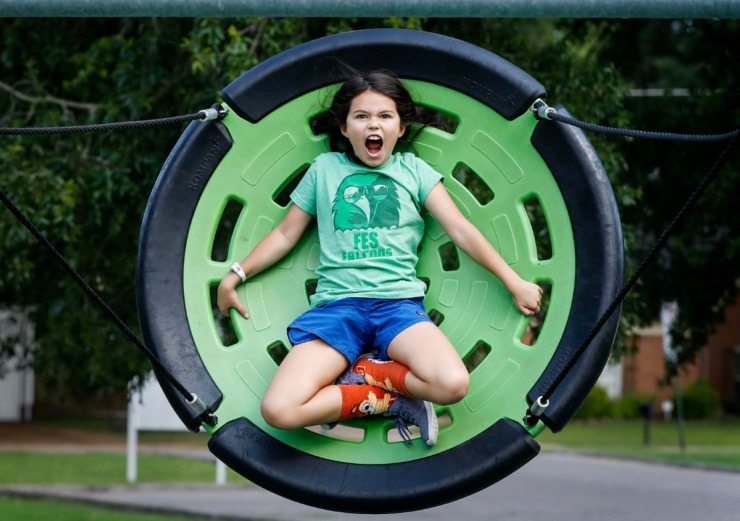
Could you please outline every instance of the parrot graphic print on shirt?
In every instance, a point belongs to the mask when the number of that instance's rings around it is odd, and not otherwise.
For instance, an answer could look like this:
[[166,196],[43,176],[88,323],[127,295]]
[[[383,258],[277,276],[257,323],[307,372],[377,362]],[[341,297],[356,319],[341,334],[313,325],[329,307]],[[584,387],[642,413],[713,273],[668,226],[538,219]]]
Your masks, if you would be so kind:
[[349,230],[377,228],[388,229],[399,226],[400,207],[397,188],[394,182],[388,177],[372,173],[361,173],[349,176],[341,183],[334,198],[332,207],[334,227],[335,232]]

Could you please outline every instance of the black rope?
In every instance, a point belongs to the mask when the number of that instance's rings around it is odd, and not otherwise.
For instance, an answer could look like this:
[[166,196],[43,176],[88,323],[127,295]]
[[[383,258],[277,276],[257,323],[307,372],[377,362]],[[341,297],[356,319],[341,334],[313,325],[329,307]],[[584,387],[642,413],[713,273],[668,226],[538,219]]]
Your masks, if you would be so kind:
[[24,135],[73,134],[142,128],[147,128],[204,119],[204,113],[202,111],[198,113],[157,119],[85,125],[79,126],[54,127],[22,128],[0,127],[0,135]]
[[0,189],[0,199],[9,210],[45,248],[83,290],[104,312],[114,323],[151,361],[186,399],[190,400],[191,394],[163,365],[156,356],[133,331],[112,309],[69,263],[66,259],[7,196],[4,192]]
[[581,129],[604,134],[647,139],[664,140],[688,142],[720,142],[729,140],[736,136],[738,130],[731,131],[719,134],[688,134],[650,131],[627,129],[598,125],[581,121],[565,115],[558,113],[556,109],[552,107],[547,107],[543,102],[538,102],[533,107],[539,118],[555,121],[577,127]]
[[[195,411],[203,422],[212,426],[217,424],[217,418],[206,404],[196,395],[192,393],[176,378],[169,371],[158,358],[132,330],[79,274],[66,259],[4,193],[0,189],[0,199],[11,212],[47,250],[83,290],[113,322],[118,328],[151,362],[182,396]],[[0,127],[0,135],[20,135],[65,134],[96,132],[137,128],[149,128],[163,125],[201,120],[221,119],[226,115],[226,111],[219,103],[210,108],[194,114],[155,119],[79,126],[28,128],[10,128]]]
[[725,165],[740,138],[740,129],[723,134],[709,135],[689,135],[640,131],[599,126],[581,122],[549,110],[545,119],[576,126],[599,132],[606,128],[606,133],[658,139],[675,139],[671,136],[679,137],[685,141],[700,141],[704,142],[729,141],[705,176],[661,235],[630,278],[614,298],[567,362],[538,399],[527,411],[523,420],[527,425],[534,425],[547,407],[551,396],[580,358],[590,344],[637,282],[649,265],[683,221],[688,213],[714,180]]

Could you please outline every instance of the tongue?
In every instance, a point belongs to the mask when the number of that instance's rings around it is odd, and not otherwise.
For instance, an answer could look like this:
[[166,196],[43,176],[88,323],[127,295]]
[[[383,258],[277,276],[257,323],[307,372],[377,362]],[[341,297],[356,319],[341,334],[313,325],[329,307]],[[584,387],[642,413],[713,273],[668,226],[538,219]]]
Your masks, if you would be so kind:
[[382,147],[382,142],[380,141],[368,141],[366,144],[368,151],[373,152],[379,152]]

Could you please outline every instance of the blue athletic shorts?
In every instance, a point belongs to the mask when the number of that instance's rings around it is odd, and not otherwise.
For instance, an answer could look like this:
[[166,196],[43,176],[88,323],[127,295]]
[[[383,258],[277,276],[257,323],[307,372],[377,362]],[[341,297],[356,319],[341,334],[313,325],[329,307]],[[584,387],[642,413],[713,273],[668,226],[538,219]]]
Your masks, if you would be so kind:
[[288,326],[288,336],[292,346],[320,338],[341,352],[351,363],[363,354],[371,352],[379,359],[388,360],[387,350],[390,343],[398,334],[414,324],[422,322],[432,322],[425,311],[422,298],[400,299],[374,299],[350,297],[331,302],[309,310],[300,316]]

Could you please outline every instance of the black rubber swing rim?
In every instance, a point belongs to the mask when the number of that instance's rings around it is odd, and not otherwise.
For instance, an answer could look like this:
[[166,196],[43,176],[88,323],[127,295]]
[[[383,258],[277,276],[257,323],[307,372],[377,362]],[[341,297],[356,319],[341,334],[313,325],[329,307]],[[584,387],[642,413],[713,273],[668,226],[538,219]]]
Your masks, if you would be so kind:
[[[282,443],[242,417],[221,427],[210,439],[209,450],[230,467],[258,485],[290,499],[324,509],[356,513],[392,513],[427,508],[465,497],[506,477],[536,456],[540,447],[518,423],[502,418],[477,436],[449,450],[418,460],[388,465],[353,464],[316,457]],[[239,116],[254,123],[284,103],[303,94],[341,80],[335,58],[363,70],[388,68],[402,77],[441,84],[479,100],[511,121],[546,94],[542,85],[514,65],[489,52],[460,40],[420,31],[374,29],[336,35],[309,42],[282,53],[248,71],[225,88],[222,97]],[[218,122],[190,124],[167,160],[151,194],[142,224],[137,271],[137,300],[144,339],[174,375],[215,410],[222,397],[217,385],[202,363],[189,330],[182,285],[185,246],[193,214],[208,179],[233,144],[226,128]],[[622,286],[623,260],[621,228],[612,189],[599,159],[583,133],[573,127],[540,122],[531,141],[552,172],[561,191],[573,226],[576,264],[575,295],[562,340],[548,366],[526,398],[534,402]],[[551,398],[542,420],[553,431],[562,429],[581,404],[606,364],[618,321],[616,312]],[[165,379],[159,380],[173,408],[188,428],[198,430],[199,418]]]

